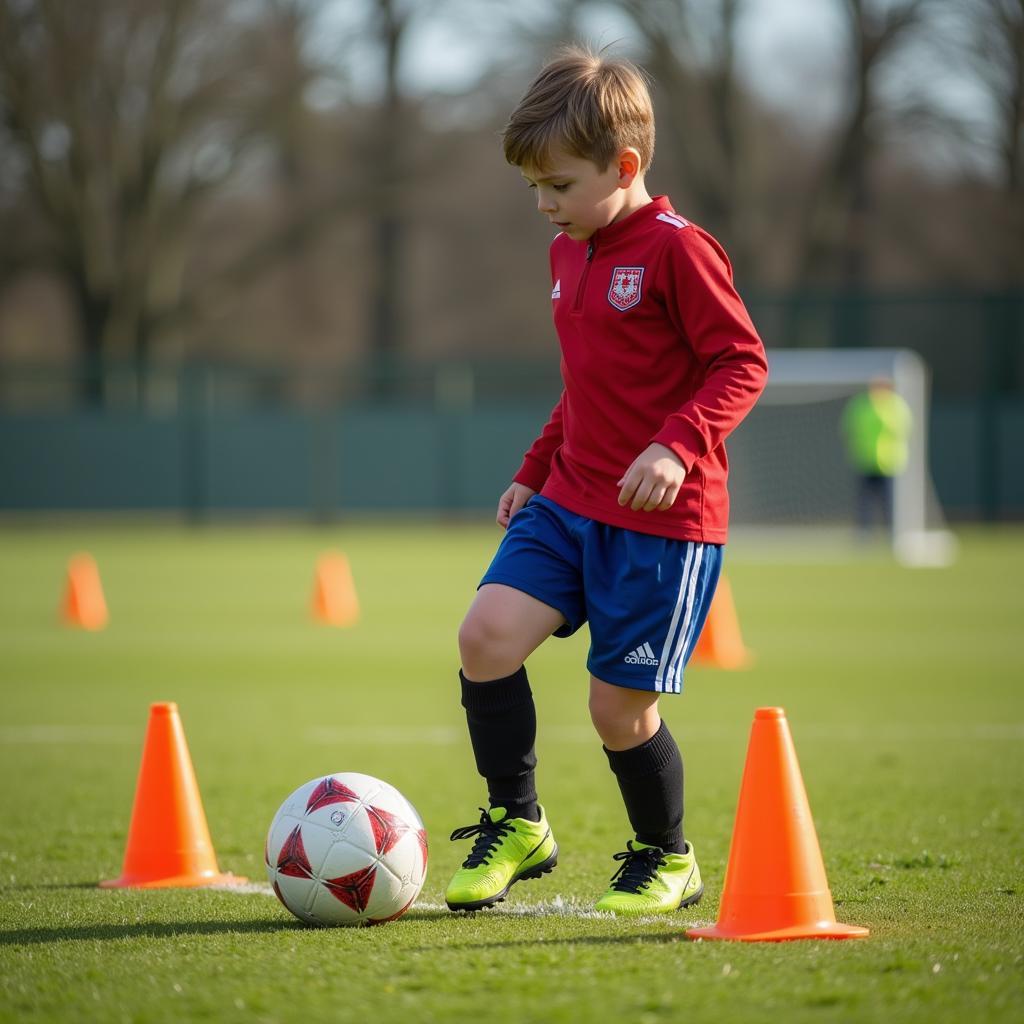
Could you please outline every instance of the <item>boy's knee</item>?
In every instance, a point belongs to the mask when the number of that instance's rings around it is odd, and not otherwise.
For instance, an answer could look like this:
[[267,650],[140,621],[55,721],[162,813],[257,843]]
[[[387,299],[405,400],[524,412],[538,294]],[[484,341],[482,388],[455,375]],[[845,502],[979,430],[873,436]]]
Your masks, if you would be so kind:
[[459,650],[463,668],[467,677],[475,681],[484,681],[505,676],[516,670],[520,665],[511,663],[517,659],[510,651],[510,638],[500,624],[485,615],[469,614],[461,625],[458,634]]
[[467,657],[472,659],[485,652],[493,641],[493,631],[489,629],[485,620],[479,616],[469,615],[462,623],[458,632],[458,641],[460,654],[465,662]]
[[634,716],[623,713],[624,709],[615,694],[602,689],[591,693],[589,701],[589,709],[592,723],[603,740],[607,736],[614,736],[625,728]]
[[589,709],[592,722],[603,743],[611,749],[624,749],[646,741],[656,731],[660,721],[656,698],[649,701],[636,699],[636,691],[622,691],[610,686],[592,688],[589,701]]

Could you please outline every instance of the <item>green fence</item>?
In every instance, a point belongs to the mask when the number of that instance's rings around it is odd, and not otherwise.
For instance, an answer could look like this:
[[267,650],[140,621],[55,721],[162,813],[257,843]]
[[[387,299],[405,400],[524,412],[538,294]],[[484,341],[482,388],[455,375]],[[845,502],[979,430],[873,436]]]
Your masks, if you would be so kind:
[[[61,366],[0,365],[0,510],[71,509],[178,509],[192,516],[247,510],[297,512],[324,519],[361,510],[490,510],[560,392],[555,351],[547,359],[463,360],[434,363],[374,360],[311,370],[277,366],[108,362]],[[922,355],[931,372],[930,468],[941,504],[952,519],[1001,520],[1024,516],[1024,291],[983,293],[949,290],[894,294],[818,291],[747,295],[749,309],[769,347],[909,347]]]
[[[269,510],[328,520],[349,513],[394,510],[417,512],[491,510],[549,412],[547,403],[512,408],[459,412],[397,406],[353,407],[321,414],[274,410],[218,412],[200,416],[95,411],[0,416],[0,510],[172,510],[191,516]],[[950,402],[934,405],[930,435],[932,473],[940,502],[950,519],[1014,519],[1024,517],[1024,474],[1019,453],[1024,450],[1024,402],[1002,402],[993,414],[975,404]],[[979,459],[976,454],[988,444],[992,418],[996,423],[998,459]]]
[[112,413],[77,413],[0,417],[0,509],[172,509],[199,516],[212,512],[271,510],[305,513],[326,520],[344,512],[388,510],[433,511],[491,508],[550,410],[543,407],[461,414],[397,407],[368,407],[317,415],[280,411],[220,413],[199,417]]

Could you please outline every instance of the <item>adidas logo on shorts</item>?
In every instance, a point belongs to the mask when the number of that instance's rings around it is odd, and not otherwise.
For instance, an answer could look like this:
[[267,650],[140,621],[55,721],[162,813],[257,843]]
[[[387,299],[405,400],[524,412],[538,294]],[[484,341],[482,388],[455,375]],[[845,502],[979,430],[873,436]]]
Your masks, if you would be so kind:
[[628,664],[638,664],[652,666],[659,666],[659,661],[649,643],[645,642],[644,644],[627,654],[623,661]]

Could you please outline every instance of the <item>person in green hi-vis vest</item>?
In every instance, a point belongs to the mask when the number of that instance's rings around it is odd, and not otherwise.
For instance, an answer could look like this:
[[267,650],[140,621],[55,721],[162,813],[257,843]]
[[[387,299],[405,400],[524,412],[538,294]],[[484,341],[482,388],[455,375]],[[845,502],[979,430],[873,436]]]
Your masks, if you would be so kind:
[[884,525],[891,527],[893,479],[905,469],[908,458],[912,416],[907,403],[893,388],[891,381],[885,377],[872,380],[868,390],[852,397],[845,407],[841,423],[850,461],[859,476],[857,499],[857,525],[863,535],[870,534],[877,509]]

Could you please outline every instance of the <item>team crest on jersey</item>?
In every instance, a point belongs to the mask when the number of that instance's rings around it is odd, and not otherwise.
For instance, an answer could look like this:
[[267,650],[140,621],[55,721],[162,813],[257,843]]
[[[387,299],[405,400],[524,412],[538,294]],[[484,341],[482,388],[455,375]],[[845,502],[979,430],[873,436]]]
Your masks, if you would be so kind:
[[612,272],[611,281],[608,293],[608,300],[612,306],[621,311],[625,311],[639,303],[641,299],[641,289],[644,267],[615,267]]

